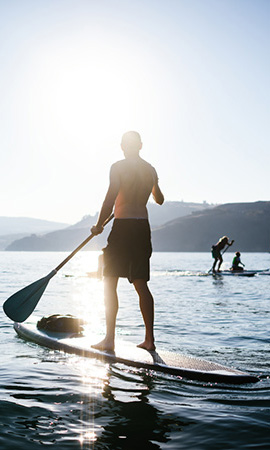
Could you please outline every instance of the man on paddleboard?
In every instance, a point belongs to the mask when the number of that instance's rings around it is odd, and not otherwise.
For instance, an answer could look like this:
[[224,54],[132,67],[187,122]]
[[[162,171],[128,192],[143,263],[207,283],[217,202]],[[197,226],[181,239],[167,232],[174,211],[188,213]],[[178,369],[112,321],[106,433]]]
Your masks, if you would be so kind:
[[106,335],[104,339],[93,347],[98,349],[114,351],[116,318],[118,310],[117,286],[119,277],[125,277],[132,283],[139,296],[140,307],[145,326],[145,340],[137,346],[149,350],[155,350],[153,326],[154,320],[154,301],[147,284],[150,278],[149,260],[152,252],[151,235],[146,204],[151,193],[156,203],[161,205],[165,200],[159,186],[156,170],[147,162],[139,156],[142,145],[140,134],[134,131],[129,131],[123,135],[121,145],[125,158],[111,165],[109,187],[102,206],[97,223],[91,229],[92,234],[99,234],[104,230],[102,225],[112,212],[114,207],[114,223],[109,237],[107,246],[104,250],[104,269],[103,267],[106,326]]
[[219,261],[218,268],[218,273],[220,270],[221,265],[223,261],[223,260],[221,252],[225,247],[227,244],[227,246],[231,246],[232,245],[234,241],[232,240],[229,244],[229,238],[226,236],[221,237],[219,240],[216,244],[212,246],[212,257],[214,258],[214,262],[212,268],[212,272],[214,273],[216,272],[215,268],[217,261]]

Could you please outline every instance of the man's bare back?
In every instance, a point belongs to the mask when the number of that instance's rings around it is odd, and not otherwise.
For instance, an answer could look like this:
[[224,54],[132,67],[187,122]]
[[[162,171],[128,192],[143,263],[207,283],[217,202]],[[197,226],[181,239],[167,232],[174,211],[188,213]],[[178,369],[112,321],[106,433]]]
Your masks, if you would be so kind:
[[146,205],[153,188],[157,180],[156,170],[148,163],[138,156],[134,157],[129,157],[114,164],[111,170],[111,179],[112,183],[119,184],[119,189],[115,204],[115,218],[147,218],[148,216]]
[[92,228],[92,232],[98,233],[103,229],[102,225],[106,219],[111,213],[114,206],[114,214],[115,218],[148,218],[146,205],[150,195],[152,192],[155,202],[161,205],[164,201],[164,197],[159,187],[157,174],[155,169],[138,155],[129,155],[125,154],[125,159],[118,161],[112,165],[110,173],[110,184],[102,206],[98,221],[96,226]]

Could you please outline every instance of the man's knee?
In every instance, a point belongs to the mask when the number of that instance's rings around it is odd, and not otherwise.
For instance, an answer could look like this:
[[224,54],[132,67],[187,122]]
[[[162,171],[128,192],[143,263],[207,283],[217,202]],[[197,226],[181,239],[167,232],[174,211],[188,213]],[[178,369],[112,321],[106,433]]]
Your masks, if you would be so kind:
[[138,293],[147,291],[149,290],[148,288],[147,281],[143,279],[135,279],[137,280],[133,280],[133,284],[135,288]]
[[115,292],[117,288],[118,278],[112,277],[104,277],[104,288],[105,292]]

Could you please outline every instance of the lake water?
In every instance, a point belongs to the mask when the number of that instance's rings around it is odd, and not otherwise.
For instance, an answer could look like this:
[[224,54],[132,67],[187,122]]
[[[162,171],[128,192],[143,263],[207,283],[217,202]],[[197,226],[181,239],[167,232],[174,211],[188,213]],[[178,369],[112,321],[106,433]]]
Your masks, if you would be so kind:
[[[117,364],[110,364],[52,351],[32,343],[28,343],[16,336],[10,320],[1,312],[1,365],[0,450],[37,449],[52,446],[58,450],[78,449],[115,450],[174,449],[225,449],[270,449],[270,361],[269,315],[270,309],[270,276],[257,275],[253,278],[235,277],[215,278],[203,275],[212,265],[211,255],[204,253],[153,253],[150,286],[155,298],[155,331],[157,348],[181,352],[231,366],[260,376],[259,383],[237,386],[189,381],[172,376],[132,368]],[[69,313],[84,317],[92,331],[100,337],[104,331],[103,282],[86,275],[96,269],[98,253],[92,252],[81,252],[74,257],[50,282],[35,311],[35,315],[45,316],[57,313]],[[0,252],[1,303],[16,291],[47,274],[65,258],[65,253]],[[136,296],[131,285],[125,280],[120,280],[119,287],[120,308],[117,323],[118,337],[137,343],[142,342],[144,330]],[[270,267],[270,254],[248,253],[241,255],[247,269],[266,269]],[[228,267],[232,259],[232,253],[225,253],[224,258]]]

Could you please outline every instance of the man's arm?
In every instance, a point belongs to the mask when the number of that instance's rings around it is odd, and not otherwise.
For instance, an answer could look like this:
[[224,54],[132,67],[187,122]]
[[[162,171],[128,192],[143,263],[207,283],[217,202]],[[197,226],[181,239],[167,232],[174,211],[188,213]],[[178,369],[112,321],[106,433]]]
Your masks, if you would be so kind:
[[154,173],[154,184],[152,190],[152,195],[154,199],[157,204],[162,205],[164,201],[164,196],[159,186],[158,181],[158,177],[156,172],[155,169],[153,169]]
[[100,211],[98,219],[96,225],[91,228],[91,232],[96,235],[102,233],[103,229],[103,225],[107,218],[111,215],[116,198],[119,191],[120,185],[120,179],[115,165],[112,165],[110,173],[110,182],[109,187]]

